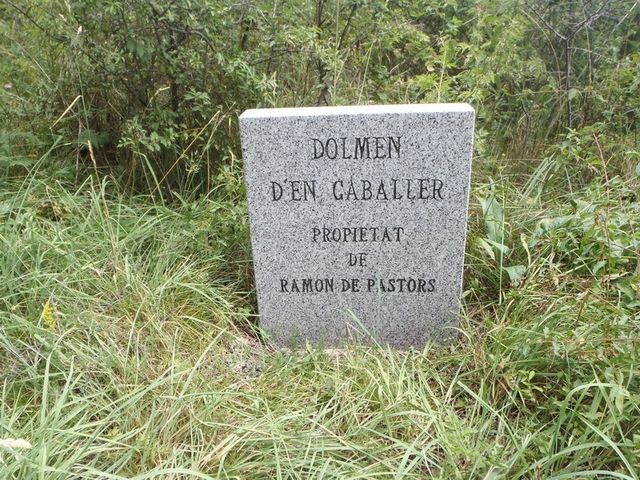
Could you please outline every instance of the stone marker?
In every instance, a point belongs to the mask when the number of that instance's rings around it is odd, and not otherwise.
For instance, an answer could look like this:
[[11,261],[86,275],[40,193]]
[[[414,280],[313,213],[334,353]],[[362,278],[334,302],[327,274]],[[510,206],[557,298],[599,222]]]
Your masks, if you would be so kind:
[[441,104],[267,109],[247,110],[240,118],[256,284],[261,325],[275,343],[283,346],[308,341],[318,345],[339,346],[353,339],[363,342],[370,341],[370,335],[382,344],[400,348],[424,346],[428,339],[454,335],[459,311],[465,244],[474,121],[474,110],[468,104]]

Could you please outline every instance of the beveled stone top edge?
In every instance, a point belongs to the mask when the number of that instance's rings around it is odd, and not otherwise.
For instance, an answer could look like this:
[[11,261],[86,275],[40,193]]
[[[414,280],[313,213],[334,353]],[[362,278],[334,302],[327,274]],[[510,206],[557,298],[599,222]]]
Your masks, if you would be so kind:
[[325,116],[350,115],[362,115],[416,113],[437,113],[468,112],[475,113],[473,107],[467,103],[441,103],[439,104],[415,104],[393,105],[375,105],[341,106],[305,107],[287,108],[273,108],[251,109],[244,111],[239,117],[240,119],[261,118],[294,117]]

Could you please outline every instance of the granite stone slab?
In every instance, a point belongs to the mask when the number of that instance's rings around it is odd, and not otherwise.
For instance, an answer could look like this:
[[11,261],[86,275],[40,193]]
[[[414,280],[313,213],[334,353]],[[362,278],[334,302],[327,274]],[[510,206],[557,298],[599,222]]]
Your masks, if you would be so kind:
[[398,348],[421,347],[430,339],[453,335],[459,311],[465,244],[475,110],[467,104],[439,104],[268,109],[249,110],[240,115],[240,123],[260,324],[277,345],[287,346],[308,341],[320,346],[340,346],[349,341],[375,341]]

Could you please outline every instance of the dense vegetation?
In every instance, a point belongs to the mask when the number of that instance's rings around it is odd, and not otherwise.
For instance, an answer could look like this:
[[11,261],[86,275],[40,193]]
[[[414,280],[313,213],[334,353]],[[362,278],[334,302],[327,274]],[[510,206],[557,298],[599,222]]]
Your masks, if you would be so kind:
[[[230,3],[216,0],[102,1],[0,0],[0,347],[0,478],[186,479],[191,478],[640,478],[640,143],[640,5],[630,0],[580,0],[568,2],[497,0],[332,0]],[[248,107],[469,101],[477,111],[473,185],[460,336],[452,345],[428,345],[421,351],[397,352],[382,347],[351,346],[338,355],[308,348],[295,352],[274,350],[262,337],[256,323],[237,114]]]

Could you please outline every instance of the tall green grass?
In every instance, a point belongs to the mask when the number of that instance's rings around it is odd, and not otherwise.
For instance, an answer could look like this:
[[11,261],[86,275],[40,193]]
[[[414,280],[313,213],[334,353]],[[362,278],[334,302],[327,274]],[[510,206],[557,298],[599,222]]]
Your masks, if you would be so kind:
[[634,175],[605,177],[599,169],[574,180],[572,191],[563,187],[566,175],[556,182],[549,162],[542,162],[527,184],[503,169],[486,176],[481,165],[474,180],[462,321],[457,342],[402,353],[379,347],[350,346],[338,354],[306,348],[296,352],[274,350],[262,341],[254,320],[246,214],[238,179],[226,179],[238,188],[197,199],[179,198],[167,205],[142,197],[122,196],[115,184],[90,179],[75,188],[35,172],[23,181],[3,179],[0,195],[0,440],[23,439],[32,445],[22,450],[0,441],[0,478],[184,479],[309,478],[603,478],[636,479],[640,476],[639,285],[638,182]]

